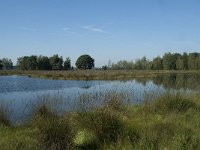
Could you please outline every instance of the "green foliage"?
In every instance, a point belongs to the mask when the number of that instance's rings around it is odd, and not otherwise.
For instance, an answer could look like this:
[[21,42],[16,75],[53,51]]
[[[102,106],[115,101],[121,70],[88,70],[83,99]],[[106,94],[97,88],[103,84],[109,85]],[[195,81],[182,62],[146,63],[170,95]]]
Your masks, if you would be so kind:
[[177,69],[176,66],[176,62],[177,58],[181,55],[176,53],[175,54],[167,53],[166,53],[163,57],[163,69],[166,70],[176,70]]
[[[53,56],[49,58],[45,56],[37,56],[34,55],[30,56],[26,56],[18,58],[17,63],[17,67],[21,70],[62,70],[63,68],[63,58],[58,56],[59,55],[53,55]],[[69,66],[70,65],[66,66],[69,67]]]
[[76,67],[79,69],[90,69],[94,68],[94,60],[91,56],[87,55],[82,55],[77,59],[76,63]]
[[43,102],[43,104],[38,106],[34,111],[34,124],[37,128],[38,130],[37,136],[38,134],[38,143],[39,141],[40,145],[44,145],[46,149],[53,149],[60,150],[65,149],[69,150],[73,148],[73,136],[71,127],[67,119],[64,119],[60,117],[48,107],[46,103],[49,103],[47,102]]
[[102,70],[107,70],[108,68],[108,66],[106,65],[104,66],[102,66]]
[[18,58],[17,65],[19,68],[19,69],[24,70],[36,70],[37,68],[37,56],[33,55],[31,56],[26,56]]
[[155,70],[163,70],[163,61],[161,57],[157,57],[153,59],[152,65],[152,69]]
[[[196,52],[193,53],[188,53],[190,54],[185,53],[181,54],[177,53],[165,53],[162,58],[158,56],[152,60],[149,60],[145,57],[138,59],[134,61],[121,60],[116,63],[111,63],[110,59],[107,65],[104,66],[100,69],[107,70],[135,70],[133,69],[140,70],[200,70],[200,53]],[[68,56],[64,62],[62,56],[58,56],[57,54],[49,58],[45,56],[37,56],[33,55],[31,56],[25,56],[18,58],[17,63],[17,67],[22,70],[60,70],[65,69],[63,70],[68,70],[72,69],[71,65],[71,61],[69,57]],[[79,69],[90,69],[94,68],[94,59],[90,57],[92,56],[86,55],[82,55],[77,59],[76,63],[76,67]],[[6,69],[11,69],[13,68],[13,64],[11,60],[6,58],[3,58],[0,62],[0,70],[3,69],[8,70]]]
[[126,69],[127,70],[134,69],[134,64],[131,60],[131,62],[129,62],[125,60],[121,61],[120,61],[115,64],[112,64],[111,69],[118,70],[122,70]]
[[0,125],[8,126],[12,125],[11,124],[8,117],[9,117],[9,109],[7,105],[6,105],[4,101],[0,101]]
[[40,120],[37,125],[37,126],[39,130],[39,134],[38,137],[40,143],[41,141],[41,144],[44,144],[47,149],[52,149],[61,150],[65,149],[70,150],[73,148],[73,136],[71,128],[67,121],[62,119],[56,118],[47,118],[49,119]]
[[181,93],[167,93],[147,103],[134,105],[135,104],[126,105],[125,96],[127,94],[121,94],[113,92],[109,92],[108,94],[102,96],[101,94],[95,97],[94,95],[88,95],[85,100],[94,98],[97,101],[103,100],[102,105],[90,108],[89,106],[87,110],[75,110],[60,116],[54,112],[44,103],[38,107],[35,111],[34,119],[27,123],[15,127],[0,125],[0,145],[1,149],[20,149],[49,149],[53,150],[68,149],[85,149],[89,150],[98,149],[108,150],[123,149],[156,150],[164,149],[187,150],[199,149],[200,145],[200,122],[199,118],[200,114],[200,104],[199,100],[200,96],[200,92],[187,94]]
[[52,67],[52,70],[62,70],[63,66],[63,60],[62,56],[60,57],[57,55],[52,55],[54,56],[50,57],[50,63]]
[[50,61],[48,57],[44,56],[40,56],[38,57],[37,58],[37,65],[38,63],[37,69],[40,70],[50,70],[51,68]]
[[64,69],[66,70],[70,70],[71,68],[71,61],[69,57],[67,57],[64,63]]
[[36,137],[37,131],[37,129],[26,126],[15,127],[11,127],[1,126],[0,124],[0,138],[1,136],[0,145],[0,149],[3,150],[43,150],[43,146],[39,144]]
[[0,60],[0,69],[1,71],[3,67],[2,60]]
[[174,95],[166,94],[167,95],[163,95],[160,99],[161,100],[156,101],[156,105],[155,105],[158,110],[156,111],[161,111],[172,112],[174,111],[178,113],[181,112],[185,112],[189,109],[191,108],[192,109],[199,110],[198,106],[192,101],[188,99],[186,99],[182,96],[179,94]]
[[200,54],[196,53],[190,53],[188,57],[188,69],[193,70],[197,70],[198,68],[199,58],[198,58]]
[[182,57],[178,57],[178,59],[176,61],[176,69],[179,70],[184,70],[185,69],[184,66],[184,59],[183,61]]
[[177,53],[165,53],[163,57],[159,57],[159,56],[155,58],[151,61],[148,60],[144,57],[140,59],[137,59],[134,64],[132,61],[128,61],[124,60],[123,61],[119,61],[115,64],[112,64],[111,69],[117,70],[121,70],[125,69],[127,70],[131,69],[144,70],[189,70],[195,70],[200,69],[200,53],[188,53],[190,54],[185,53],[181,54]]
[[135,63],[135,67],[134,68],[139,70],[143,70],[147,69],[148,61],[146,58],[147,57],[144,57],[140,59],[137,59]]
[[12,60],[7,58],[3,58],[1,61],[3,71],[4,70],[9,70],[13,68],[13,64]]

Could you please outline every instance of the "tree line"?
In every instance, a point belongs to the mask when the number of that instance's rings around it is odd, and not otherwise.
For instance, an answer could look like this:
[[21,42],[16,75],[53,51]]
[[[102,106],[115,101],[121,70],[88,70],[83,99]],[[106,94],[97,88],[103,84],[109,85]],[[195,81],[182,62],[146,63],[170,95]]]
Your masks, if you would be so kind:
[[[34,55],[30,56],[26,56],[18,58],[17,63],[17,67],[21,70],[70,70],[74,68],[71,65],[71,61],[70,57],[66,57],[65,61],[64,62],[63,57],[56,54],[51,57],[43,56],[36,56]],[[82,55],[77,59],[76,64],[76,68],[81,69],[92,69],[94,66],[94,60],[91,56],[87,55]]]
[[7,58],[2,58],[4,59],[0,59],[0,70],[5,69],[3,70],[8,70],[13,69],[13,64],[12,60]]
[[183,54],[177,53],[165,53],[163,56],[163,57],[158,56],[152,60],[149,60],[145,57],[138,59],[134,61],[127,61],[125,60],[119,61],[116,63],[109,63],[108,65],[104,66],[103,65],[103,69],[121,70],[121,69],[128,70],[134,69],[141,70],[199,70],[200,68],[200,53],[195,52],[193,53],[188,53],[190,54],[184,53]]
[[[140,70],[200,70],[200,53],[195,52],[193,53],[182,53],[184,54],[176,53],[165,53],[162,57],[158,56],[153,59],[154,60],[149,60],[145,57],[132,61],[121,60],[116,63],[112,63],[109,61],[108,65],[103,66],[99,69],[108,70],[106,69],[117,70],[129,70],[133,69]],[[34,55],[28,56],[24,56],[17,59],[17,63],[16,68],[22,70],[70,70],[74,68],[71,65],[71,61],[70,57],[66,57],[65,61],[62,56],[56,54],[50,57],[44,56],[38,56]],[[82,55],[77,59],[75,64],[77,69],[90,69],[94,68],[94,62],[95,60],[89,55]],[[2,58],[4,59],[0,59],[0,70],[5,69],[3,70],[13,69],[13,64],[12,60],[7,58]]]
[[[30,56],[24,56],[17,59],[16,69],[23,70],[70,70],[74,68],[71,65],[71,59],[68,57],[67,56],[65,60],[63,60],[63,57],[57,54],[54,55],[50,57],[44,56],[39,55],[41,56],[32,55]],[[94,60],[91,56],[87,55],[82,55],[77,59],[76,64],[76,68],[81,69],[90,69],[94,68]],[[13,64],[11,60],[11,59],[2,58],[4,59],[0,60],[0,70],[6,70],[11,69],[13,68]]]

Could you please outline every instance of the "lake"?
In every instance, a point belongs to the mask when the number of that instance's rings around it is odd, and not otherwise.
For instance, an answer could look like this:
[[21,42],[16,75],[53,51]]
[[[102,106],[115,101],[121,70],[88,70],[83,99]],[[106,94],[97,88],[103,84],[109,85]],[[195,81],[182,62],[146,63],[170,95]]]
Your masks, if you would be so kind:
[[55,80],[34,78],[30,78],[26,76],[0,76],[0,95],[1,105],[6,105],[8,108],[10,116],[9,117],[11,121],[17,123],[25,120],[30,115],[34,108],[38,103],[47,99],[52,99],[52,104],[55,99],[57,100],[61,100],[59,104],[55,104],[55,108],[61,112],[76,109],[77,104],[80,99],[83,95],[95,95],[94,99],[96,100],[97,98],[110,92],[122,93],[126,93],[125,97],[132,103],[141,103],[147,100],[152,100],[166,91],[182,91],[187,92],[194,91],[200,88],[200,76],[195,74],[194,75],[188,74],[171,74],[163,76],[161,75],[156,77],[150,78],[136,78],[131,80],[115,81],[103,81],[97,80],[93,81],[71,80]]

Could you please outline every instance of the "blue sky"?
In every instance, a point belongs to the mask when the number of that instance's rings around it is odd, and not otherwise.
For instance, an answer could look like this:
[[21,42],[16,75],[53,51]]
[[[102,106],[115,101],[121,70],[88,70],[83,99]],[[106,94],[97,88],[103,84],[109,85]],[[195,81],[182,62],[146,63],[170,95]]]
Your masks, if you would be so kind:
[[162,55],[166,52],[191,52],[195,51],[200,52],[200,0],[0,0],[0,58],[5,57],[11,58],[15,63],[18,57],[26,55],[43,55],[50,56],[54,54],[58,54],[64,57],[71,57],[73,65],[78,57],[83,54],[88,54],[95,58],[96,66],[101,66],[107,64],[109,59],[113,62],[120,60],[133,60],[145,56],[150,59],[158,55]]

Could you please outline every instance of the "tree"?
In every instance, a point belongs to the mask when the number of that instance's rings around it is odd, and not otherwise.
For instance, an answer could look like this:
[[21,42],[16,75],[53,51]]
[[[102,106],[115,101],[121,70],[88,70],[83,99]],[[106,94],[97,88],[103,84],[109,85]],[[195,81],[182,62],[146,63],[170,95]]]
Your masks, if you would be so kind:
[[182,58],[183,57],[179,57],[176,61],[176,69],[179,70],[184,70],[184,62]]
[[134,66],[135,69],[140,70],[142,69],[142,64],[140,59],[136,59]]
[[103,67],[102,65],[102,70],[107,70],[108,68],[107,64],[106,66],[105,64]]
[[163,62],[162,58],[158,56],[159,57],[154,58],[152,64],[152,69],[155,70],[163,70]]
[[21,70],[28,70],[28,56],[23,56],[25,57],[21,57],[17,59],[17,67]]
[[147,69],[148,59],[147,61],[146,57],[142,57],[144,58],[138,59],[136,60],[135,65],[135,69],[142,70],[143,70]]
[[198,69],[198,53],[190,53],[188,57],[188,69],[190,70],[194,70]]
[[37,59],[37,66],[38,64],[37,69],[40,70],[50,70],[51,68],[50,61],[48,57],[44,56],[39,56]]
[[24,70],[36,70],[37,68],[37,64],[38,66],[37,61],[37,56],[33,55],[31,56],[24,56],[17,59],[17,67],[18,65],[19,69]]
[[166,53],[165,54],[163,57],[163,69],[166,70],[176,70],[176,61],[177,59],[180,55],[181,54],[175,53],[176,54]]
[[0,60],[0,69],[1,71],[3,67],[2,60]]
[[56,54],[57,55],[52,55],[54,56],[50,57],[50,65],[52,66],[52,70],[62,70],[63,66],[63,60],[62,56],[60,57]]
[[87,55],[82,55],[77,59],[76,63],[76,67],[79,69],[92,69],[94,66],[94,60],[91,56]]
[[140,60],[141,62],[142,69],[141,67],[142,71],[143,70],[147,69],[148,59],[147,61],[146,57],[144,57]]
[[3,68],[1,68],[5,70],[12,69],[13,68],[13,64],[12,60],[7,58],[3,58],[2,61]]
[[183,66],[184,70],[186,70],[188,69],[188,54],[184,52],[182,56],[183,62],[184,68]]
[[28,62],[28,70],[36,70],[37,68],[37,56],[33,55],[32,55],[30,56],[29,56],[27,60]]
[[71,68],[71,59],[68,57],[67,57],[64,63],[64,69],[66,70],[70,70]]

